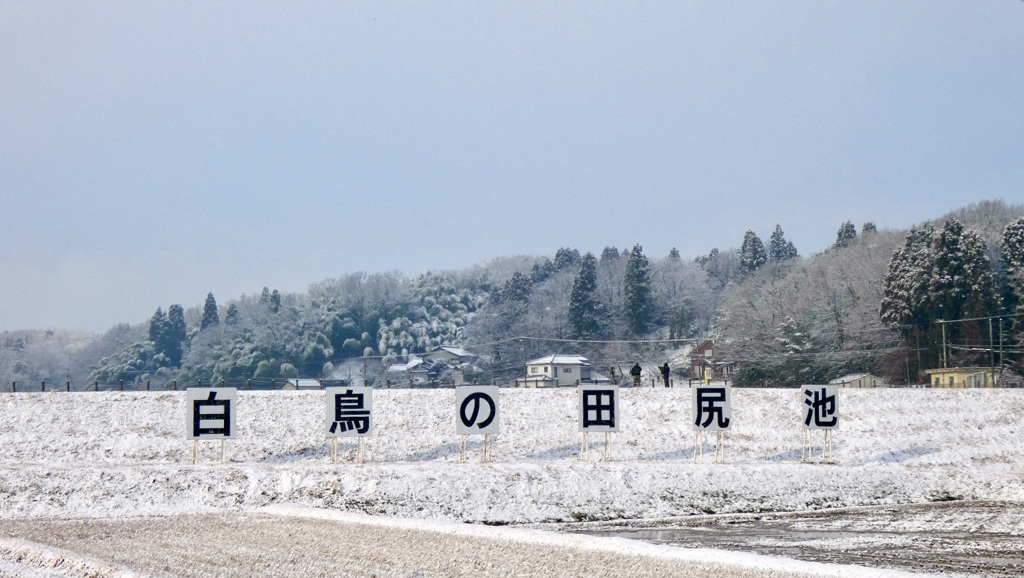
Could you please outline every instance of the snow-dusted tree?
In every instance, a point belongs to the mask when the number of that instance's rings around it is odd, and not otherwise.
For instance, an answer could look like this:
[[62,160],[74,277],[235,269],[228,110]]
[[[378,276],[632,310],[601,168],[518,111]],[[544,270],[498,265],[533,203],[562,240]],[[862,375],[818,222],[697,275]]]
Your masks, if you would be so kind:
[[677,248],[674,247],[673,246],[668,255],[669,258],[677,261],[681,259],[681,257],[680,253]]
[[1006,287],[1003,293],[1006,308],[1017,315],[1013,320],[1013,332],[1022,334],[1024,327],[1024,217],[1006,225],[1003,235],[1001,250],[1001,255],[1004,267],[1005,283]]
[[597,261],[593,254],[588,252],[581,260],[580,267],[573,283],[569,298],[568,309],[569,324],[574,338],[583,340],[596,339],[600,333],[600,327],[601,307],[596,295],[597,283]]
[[715,308],[720,304],[709,286],[707,273],[698,263],[674,258],[670,256],[653,262],[651,266],[652,285],[657,319],[660,323],[668,325],[670,339],[689,337],[695,332],[708,329],[713,323]]
[[950,218],[937,232],[929,225],[911,231],[906,238],[905,246],[894,253],[884,280],[880,316],[884,323],[900,331],[906,342],[922,349],[922,369],[939,366],[943,358],[941,320],[954,322],[946,324],[946,341],[951,346],[946,356],[955,356],[955,362],[972,363],[981,357],[975,349],[981,349],[988,326],[960,320],[989,316],[999,307],[992,268],[986,253],[985,244],[974,230],[965,230],[959,221]]
[[269,307],[271,312],[276,313],[280,312],[281,304],[281,295],[276,288],[271,294],[269,298]]
[[847,221],[841,225],[837,233],[837,238],[833,248],[843,248],[848,246],[856,240],[857,236],[856,228],[851,221]]
[[769,249],[769,260],[774,261],[783,261],[797,258],[799,255],[793,243],[785,238],[781,226],[777,224],[770,238]]
[[607,261],[617,261],[620,257],[620,253],[616,247],[612,246],[613,247],[605,247],[602,252],[600,258],[600,262],[603,263]]
[[226,312],[225,319],[225,324],[231,326],[237,326],[239,319],[239,311],[237,305],[234,303],[230,303],[228,307]]
[[889,262],[888,270],[883,280],[883,295],[880,305],[880,316],[882,321],[889,326],[900,331],[907,338],[915,328],[920,329],[931,323],[932,296],[928,289],[934,258],[932,243],[934,229],[928,224],[919,229],[912,229],[905,239],[904,246],[894,252]]
[[767,262],[767,255],[763,244],[760,238],[753,231],[749,230],[745,233],[740,252],[740,265],[743,273],[748,275],[752,273]]
[[177,366],[181,359],[181,344],[177,337],[176,328],[167,315],[159,307],[150,321],[149,334],[149,339],[153,345],[155,365],[159,367]]
[[580,261],[581,257],[578,250],[569,248],[560,248],[556,253],[554,260],[554,264],[555,268],[560,270],[570,268],[576,266]]
[[150,320],[149,333],[149,340],[154,343],[158,351],[159,351],[169,330],[169,324],[167,316],[159,306]]
[[738,382],[747,384],[790,385],[821,382],[846,373],[881,370],[881,356],[891,349],[894,336],[879,321],[877,309],[881,294],[881,280],[899,237],[881,234],[876,243],[857,244],[844,251],[829,251],[784,265],[775,263],[766,265],[729,292],[718,319],[723,345],[716,346],[715,357],[735,361],[739,366]]
[[220,323],[216,301],[211,291],[207,297],[204,304],[203,312],[200,324],[200,330],[204,330],[209,327],[217,325]]
[[187,329],[184,314],[184,310],[180,304],[173,304],[167,309],[168,327],[168,336],[163,352],[169,358],[171,367],[176,367],[180,366],[183,355],[183,343],[187,338]]
[[629,330],[634,335],[640,336],[646,334],[652,319],[653,307],[649,265],[647,258],[643,255],[642,246],[638,244],[633,247],[626,265],[623,281],[623,289],[626,319]]
[[869,221],[862,224],[861,235],[864,236],[871,235],[877,233],[877,227],[873,222]]
[[695,262],[701,265],[707,273],[710,286],[717,290],[723,289],[730,284],[738,282],[743,276],[739,251],[731,250],[723,252],[714,247],[707,256],[696,257]]

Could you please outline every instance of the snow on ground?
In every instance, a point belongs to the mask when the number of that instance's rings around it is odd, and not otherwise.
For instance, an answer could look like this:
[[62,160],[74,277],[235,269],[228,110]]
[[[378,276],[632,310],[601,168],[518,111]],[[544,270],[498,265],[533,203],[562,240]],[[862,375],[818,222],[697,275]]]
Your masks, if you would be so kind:
[[612,461],[599,463],[604,436],[592,435],[591,462],[580,461],[574,390],[501,390],[502,433],[493,440],[494,463],[480,464],[481,438],[473,438],[470,461],[460,464],[453,390],[385,390],[374,392],[375,435],[366,441],[367,464],[354,464],[355,442],[342,441],[342,463],[330,464],[330,446],[323,434],[324,392],[239,392],[239,438],[228,442],[229,464],[219,464],[220,442],[202,442],[202,464],[190,464],[191,442],[185,439],[185,392],[16,393],[0,395],[0,517],[119,517],[246,510],[279,503],[394,516],[497,524],[664,517],[701,513],[786,511],[880,504],[901,504],[958,499],[1024,500],[1024,456],[1019,445],[1024,390],[842,390],[840,398],[842,422],[835,441],[836,464],[801,464],[801,402],[797,390],[734,390],[734,429],[727,435],[726,464],[710,464],[713,447],[705,446],[705,464],[694,464],[689,389],[622,389],[622,432],[612,435]]

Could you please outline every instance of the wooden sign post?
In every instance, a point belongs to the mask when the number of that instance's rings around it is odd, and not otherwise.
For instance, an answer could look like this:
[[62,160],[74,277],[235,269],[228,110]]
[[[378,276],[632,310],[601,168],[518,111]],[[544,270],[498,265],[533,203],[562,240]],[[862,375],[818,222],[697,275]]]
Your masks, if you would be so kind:
[[500,433],[499,406],[499,398],[500,390],[498,386],[463,385],[455,387],[456,395],[456,432],[460,437],[460,462],[465,462],[468,458],[468,441],[470,435],[484,435],[482,462],[489,462],[493,459],[492,448],[492,435]]
[[364,463],[364,437],[372,435],[373,390],[369,387],[329,387],[325,389],[326,397],[326,435],[331,438],[331,463],[338,463],[338,437],[356,437],[358,441],[356,463],[360,464]]
[[611,447],[612,433],[619,431],[619,387],[612,385],[590,385],[582,384],[577,387],[578,427],[582,435],[581,446],[581,460],[589,461],[589,432],[605,432],[605,446],[602,461],[611,461]]
[[715,454],[714,463],[725,463],[725,432],[732,426],[731,415],[731,389],[728,385],[716,386],[711,386],[707,384],[702,384],[691,388],[692,426],[695,433],[693,463],[703,463],[704,432],[716,431]]
[[193,440],[192,455],[192,463],[197,464],[199,457],[199,441],[206,439],[221,439],[221,463],[227,463],[226,440],[236,437],[236,422],[237,390],[233,388],[188,388],[186,396],[187,403],[186,420],[187,439]]
[[813,461],[813,430],[824,430],[824,437],[820,461],[827,463],[834,463],[833,452],[833,431],[839,426],[838,386],[832,385],[809,385],[801,387],[802,421],[804,429],[804,439],[801,462]]

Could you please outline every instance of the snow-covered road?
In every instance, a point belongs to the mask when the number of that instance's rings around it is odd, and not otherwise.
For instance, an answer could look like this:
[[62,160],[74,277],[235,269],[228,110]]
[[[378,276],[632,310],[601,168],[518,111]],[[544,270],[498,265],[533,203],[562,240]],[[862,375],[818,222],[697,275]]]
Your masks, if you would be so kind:
[[697,578],[895,578],[907,576],[900,572],[803,562],[752,554],[659,546],[631,540],[415,520],[396,520],[318,510],[275,507],[257,512],[195,515],[137,519],[0,521],[0,561],[20,558],[19,566],[50,572],[50,576],[154,576],[237,577],[264,576],[305,578],[313,576],[456,577],[620,578],[626,576]]

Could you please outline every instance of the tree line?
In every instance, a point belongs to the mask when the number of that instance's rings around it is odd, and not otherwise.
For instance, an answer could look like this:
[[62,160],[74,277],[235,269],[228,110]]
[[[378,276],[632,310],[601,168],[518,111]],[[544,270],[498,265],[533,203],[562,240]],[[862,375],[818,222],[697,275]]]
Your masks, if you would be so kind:
[[[839,225],[835,242],[825,250],[803,258],[778,224],[765,244],[753,230],[745,232],[740,246],[685,259],[676,248],[663,257],[650,258],[639,243],[628,249],[607,246],[598,254],[563,247],[550,257],[525,256],[498,258],[485,266],[406,277],[398,273],[354,273],[312,284],[305,293],[286,294],[266,288],[219,305],[211,292],[200,307],[160,306],[146,323],[119,325],[99,336],[50,331],[5,332],[0,339],[0,379],[140,384],[255,379],[375,377],[383,367],[440,345],[460,345],[480,355],[472,376],[484,380],[518,377],[528,359],[556,352],[579,353],[608,366],[646,359],[660,363],[676,354],[676,376],[686,358],[679,353],[699,339],[717,336],[716,355],[738,364],[737,383],[753,385],[786,385],[822,382],[846,373],[874,372],[894,382],[918,382],[924,369],[946,364],[1001,363],[1020,370],[1024,304],[1024,208],[999,202],[971,206],[906,232],[878,230],[873,223]],[[988,317],[999,317],[990,335],[1001,334],[1003,346],[997,359],[991,347]]]

